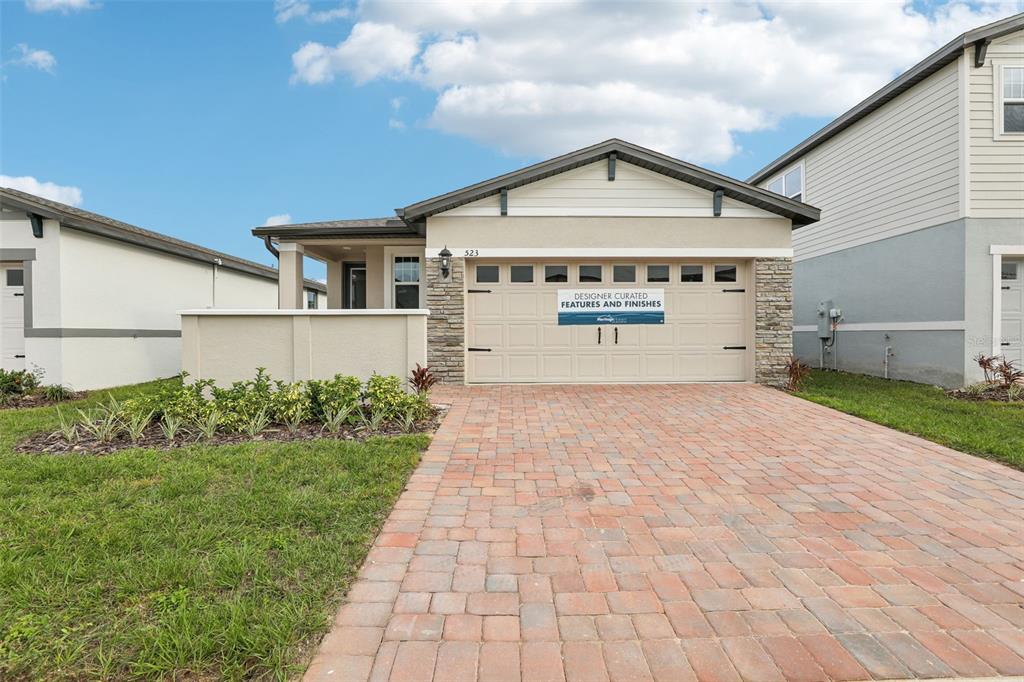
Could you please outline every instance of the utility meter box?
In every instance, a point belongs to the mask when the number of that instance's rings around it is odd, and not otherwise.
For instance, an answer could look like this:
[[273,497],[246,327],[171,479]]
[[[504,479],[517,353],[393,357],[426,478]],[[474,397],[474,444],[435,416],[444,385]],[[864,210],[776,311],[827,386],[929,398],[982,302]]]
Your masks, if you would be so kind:
[[819,302],[817,309],[817,333],[819,339],[832,339],[832,312],[834,309],[834,304],[832,300]]

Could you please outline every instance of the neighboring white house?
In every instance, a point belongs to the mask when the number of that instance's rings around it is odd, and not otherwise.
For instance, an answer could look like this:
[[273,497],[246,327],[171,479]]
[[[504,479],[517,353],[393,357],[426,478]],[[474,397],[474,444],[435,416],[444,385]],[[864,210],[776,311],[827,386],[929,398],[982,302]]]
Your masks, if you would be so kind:
[[[822,220],[799,228],[794,235],[794,351],[807,359],[850,371],[956,386],[982,378],[973,358],[981,352],[1024,361],[1024,55],[1024,13],[959,35],[958,37],[753,176],[748,182],[819,207]],[[823,354],[818,332],[818,305],[828,301],[843,314],[834,343]]]
[[[178,374],[181,362],[179,310],[189,308],[263,308],[276,306],[278,297],[277,270],[26,193],[0,187],[0,359],[3,369],[42,369],[44,383],[88,389],[127,384]],[[325,287],[318,282],[306,281],[304,304],[326,305]]]

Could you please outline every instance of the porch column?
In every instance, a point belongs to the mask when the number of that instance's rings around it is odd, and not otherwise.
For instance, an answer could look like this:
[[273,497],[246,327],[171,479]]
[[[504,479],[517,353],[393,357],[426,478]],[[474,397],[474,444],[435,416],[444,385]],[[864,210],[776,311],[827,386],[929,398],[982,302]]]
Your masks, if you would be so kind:
[[390,279],[391,275],[389,265],[384,262],[384,248],[380,246],[366,246],[366,307],[370,309],[379,309],[385,307],[385,287],[392,285]]
[[304,280],[303,267],[304,247],[300,244],[287,242],[283,242],[278,245],[279,257],[279,309],[300,309],[304,308],[303,291]]
[[327,309],[340,309],[344,307],[343,302],[343,261],[338,261],[326,260],[327,294]]

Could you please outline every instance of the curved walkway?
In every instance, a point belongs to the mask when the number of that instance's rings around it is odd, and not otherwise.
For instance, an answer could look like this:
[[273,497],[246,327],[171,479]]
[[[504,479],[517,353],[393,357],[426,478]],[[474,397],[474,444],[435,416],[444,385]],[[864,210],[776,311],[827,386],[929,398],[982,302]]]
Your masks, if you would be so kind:
[[855,680],[873,678],[1024,676],[1024,474],[765,388],[748,385],[647,385],[639,386],[506,386],[439,389],[435,398],[453,406],[393,512],[306,676],[314,680],[530,680],[667,680]]

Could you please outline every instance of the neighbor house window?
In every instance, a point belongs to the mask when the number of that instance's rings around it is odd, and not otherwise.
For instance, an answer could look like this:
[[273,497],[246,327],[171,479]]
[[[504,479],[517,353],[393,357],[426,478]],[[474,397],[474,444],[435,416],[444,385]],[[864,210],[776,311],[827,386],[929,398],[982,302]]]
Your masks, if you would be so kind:
[[714,265],[714,272],[715,282],[737,282],[737,267],[734,265]]
[[803,171],[802,166],[798,165],[773,179],[767,186],[768,190],[798,201],[802,201],[803,189]]
[[499,265],[476,265],[475,270],[477,283],[495,283],[499,282]]
[[621,265],[613,265],[613,282],[620,283],[632,283],[636,282],[636,265],[629,265],[623,264]]
[[595,283],[601,283],[603,274],[601,265],[580,265],[578,272],[580,282]]
[[6,272],[6,285],[13,287],[20,287],[24,285],[24,271],[20,269],[8,269]]
[[647,278],[647,282],[652,283],[666,283],[670,281],[669,275],[670,267],[669,265],[648,265],[646,269]]
[[510,265],[510,278],[512,283],[532,283],[534,280],[534,265]]
[[306,309],[318,309],[317,293],[315,290],[306,289]]
[[420,258],[415,256],[396,256],[393,263],[394,285],[394,308],[401,309],[412,309],[420,307],[420,292],[421,270]]
[[698,283],[703,282],[703,271],[704,269],[702,265],[689,265],[685,264],[681,266],[681,277],[680,281],[684,283]]
[[568,281],[568,265],[544,265],[544,281],[548,283],[563,283]]
[[1002,71],[1002,133],[1024,133],[1024,67],[1003,66]]

